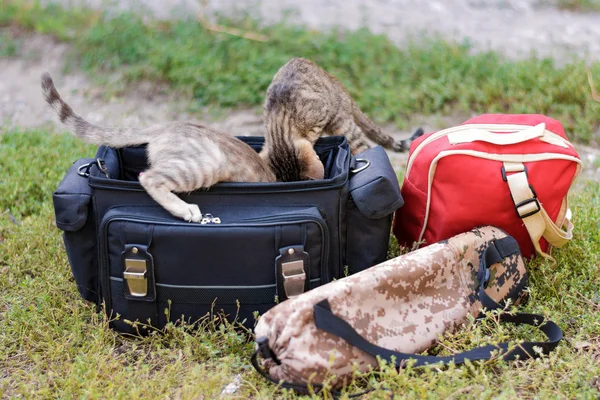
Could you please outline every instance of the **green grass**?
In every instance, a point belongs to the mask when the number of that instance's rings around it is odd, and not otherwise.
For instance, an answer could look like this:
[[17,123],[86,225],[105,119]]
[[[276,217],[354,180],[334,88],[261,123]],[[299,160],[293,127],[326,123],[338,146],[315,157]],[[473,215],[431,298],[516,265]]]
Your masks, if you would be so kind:
[[[591,101],[583,61],[557,67],[552,61],[532,59],[510,63],[494,53],[471,55],[468,47],[435,40],[400,50],[384,37],[366,31],[321,33],[279,25],[261,29],[271,40],[266,44],[206,31],[193,21],[142,23],[139,18],[123,15],[109,20],[101,13],[84,10],[65,11],[55,6],[42,7],[34,2],[3,0],[0,9],[0,26],[15,26],[53,35],[74,45],[73,59],[94,77],[120,70],[125,82],[148,79],[164,82],[175,89],[187,91],[200,106],[231,107],[262,104],[265,89],[279,66],[295,55],[313,59],[344,81],[363,109],[381,122],[410,123],[415,115],[482,112],[542,112],[561,120],[576,140],[599,143],[600,104]],[[231,398],[300,398],[264,381],[248,364],[253,344],[230,325],[216,326],[213,321],[204,321],[206,329],[191,330],[186,326],[168,326],[163,333],[143,338],[126,338],[108,329],[108,319],[80,298],[72,278],[59,230],[55,227],[51,194],[74,159],[93,155],[94,149],[66,135],[52,135],[45,132],[5,130],[0,136],[0,398],[218,398],[223,388],[239,374],[242,386]],[[577,227],[573,242],[555,253],[559,265],[554,269],[539,261],[530,262],[531,301],[522,309],[550,316],[565,330],[565,341],[548,357],[515,365],[495,362],[469,364],[462,367],[407,368],[399,373],[387,368],[359,379],[410,398],[598,398],[600,390],[600,184],[587,183],[571,198]],[[531,331],[495,325],[492,318],[482,323],[469,323],[462,332],[444,337],[432,352],[442,354],[469,349],[480,344],[528,337]],[[14,55],[19,47],[0,37],[0,55]],[[248,30],[259,30],[252,20],[223,21]],[[390,397],[387,390],[380,389],[365,397],[375,399]],[[392,240],[390,255],[398,254],[397,244]],[[600,83],[600,65],[591,66]],[[359,391],[362,385],[352,385],[347,391]]]
[[9,32],[0,31],[0,57],[7,57],[14,56],[17,52],[20,45],[19,40],[15,39]]
[[600,0],[545,0],[544,2],[554,5],[562,9],[581,12],[586,12],[590,11],[595,12],[600,12]]
[[[51,398],[218,398],[222,389],[239,374],[242,385],[232,398],[242,399],[301,398],[267,383],[248,364],[253,344],[229,325],[217,327],[210,321],[205,322],[205,329],[191,331],[187,326],[169,326],[164,333],[142,338],[129,338],[117,334],[108,328],[108,320],[92,306],[80,299],[73,281],[59,231],[54,224],[51,193],[75,158],[92,156],[94,149],[67,135],[54,135],[39,131],[7,131],[0,135],[0,310],[0,397]],[[600,367],[600,184],[590,183],[572,198],[576,226],[575,239],[565,248],[555,253],[559,265],[554,269],[538,261],[528,264],[531,275],[531,300],[523,309],[549,316],[565,330],[565,339],[554,353],[540,360],[519,363],[515,365],[498,362],[475,363],[460,367],[407,368],[398,374],[389,368],[360,378],[379,389],[364,398],[375,399],[389,398],[385,388],[412,399],[461,397],[496,398],[597,398],[600,394],[598,383]],[[464,350],[483,343],[528,338],[532,331],[496,325],[491,318],[483,323],[468,323],[464,331],[445,337],[432,352],[443,354]],[[4,210],[9,210],[17,218],[14,222]],[[357,391],[361,388],[354,384],[347,391]]]
[[[362,109],[379,122],[393,122],[402,127],[421,124],[422,115],[441,114],[465,114],[491,112],[524,113],[545,113],[562,121],[573,139],[588,143],[599,143],[600,104],[591,100],[584,61],[576,61],[560,67],[548,59],[530,59],[519,61],[507,61],[495,53],[471,54],[469,45],[449,43],[435,39],[421,41],[400,50],[384,36],[374,34],[365,29],[354,32],[337,31],[322,33],[282,24],[258,29],[257,23],[247,18],[236,21],[222,20],[223,24],[261,32],[269,38],[267,44],[206,30],[194,20],[170,22],[150,20],[144,23],[139,16],[123,14],[109,18],[102,13],[83,10],[66,11],[57,6],[42,7],[38,3],[15,0],[5,0],[0,12],[0,26],[15,24],[24,28],[54,35],[74,44],[73,59],[93,76],[102,76],[107,72],[119,71],[123,83],[146,79],[165,83],[175,90],[185,92],[195,99],[197,107],[208,106],[226,107],[257,106],[263,102],[265,90],[279,67],[294,56],[303,56],[313,60],[337,77],[346,85]],[[600,64],[590,66],[594,74],[600,82]]]
[[93,155],[91,146],[85,144],[81,141],[74,141],[69,135],[50,135],[46,133],[37,131],[22,135],[16,131],[10,131],[0,137],[0,172],[0,212],[7,211],[22,218],[39,213],[50,204],[51,195],[64,175],[65,167],[86,153]]

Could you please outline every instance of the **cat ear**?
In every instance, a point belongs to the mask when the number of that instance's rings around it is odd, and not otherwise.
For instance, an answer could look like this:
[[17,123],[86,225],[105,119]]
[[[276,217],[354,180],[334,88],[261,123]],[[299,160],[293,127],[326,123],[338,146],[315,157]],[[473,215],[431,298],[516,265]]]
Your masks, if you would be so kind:
[[324,167],[312,145],[308,140],[302,139],[295,142],[298,157],[302,166],[301,177],[303,179],[319,180],[324,179]]

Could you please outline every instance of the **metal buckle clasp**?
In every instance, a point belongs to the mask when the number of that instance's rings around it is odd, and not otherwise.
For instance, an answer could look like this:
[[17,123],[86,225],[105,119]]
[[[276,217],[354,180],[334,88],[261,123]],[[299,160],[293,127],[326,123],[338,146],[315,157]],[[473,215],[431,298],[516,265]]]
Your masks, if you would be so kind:
[[207,214],[204,214],[200,222],[202,224],[219,224],[222,222],[221,221],[219,217],[215,217],[211,214],[209,213],[205,213]]
[[123,273],[123,277],[126,282],[131,295],[137,297],[146,297],[148,292],[147,275],[147,267],[146,260],[134,259],[125,259],[125,270]]
[[103,172],[106,177],[106,178],[110,178],[108,173],[108,169],[104,160],[100,158],[99,157],[96,161],[96,163],[101,172]]
[[356,164],[363,163],[364,163],[364,165],[360,167],[353,169],[350,172],[353,174],[355,174],[364,170],[367,169],[370,165],[371,164],[369,160],[360,158],[358,158],[354,161],[356,161]]
[[294,260],[296,261],[285,262],[281,264],[282,268],[283,284],[286,296],[289,298],[297,296],[304,292],[306,278],[306,274],[304,268],[304,260]]
[[108,169],[104,160],[100,158],[98,158],[94,161],[86,164],[84,164],[79,167],[77,172],[79,176],[85,177],[89,177],[90,173],[90,170],[93,165],[97,166],[101,172],[103,172],[107,179],[108,177],[109,179]]

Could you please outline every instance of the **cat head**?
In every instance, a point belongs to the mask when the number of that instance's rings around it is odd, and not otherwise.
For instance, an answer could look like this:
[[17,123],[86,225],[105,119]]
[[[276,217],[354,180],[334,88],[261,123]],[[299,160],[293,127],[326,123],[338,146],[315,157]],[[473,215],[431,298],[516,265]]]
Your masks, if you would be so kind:
[[276,145],[268,147],[266,145],[260,153],[261,156],[268,164],[277,177],[277,181],[285,182],[307,180],[319,180],[324,179],[324,167],[312,145],[308,140],[303,139],[299,139],[289,146]]

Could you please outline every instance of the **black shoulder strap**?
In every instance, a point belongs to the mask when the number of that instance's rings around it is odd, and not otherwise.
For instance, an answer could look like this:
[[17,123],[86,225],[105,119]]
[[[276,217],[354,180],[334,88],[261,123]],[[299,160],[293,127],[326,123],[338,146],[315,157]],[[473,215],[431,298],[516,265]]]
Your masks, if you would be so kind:
[[[400,367],[408,360],[416,360],[415,366],[437,363],[451,363],[460,364],[467,360],[486,360],[491,358],[491,352],[498,349],[501,353],[504,360],[535,358],[539,356],[534,347],[541,349],[541,354],[547,354],[555,348],[563,337],[561,329],[552,321],[545,321],[542,315],[519,313],[512,314],[504,312],[499,315],[500,321],[517,324],[525,324],[537,327],[550,339],[545,342],[524,342],[509,351],[509,343],[503,343],[485,346],[447,357],[429,356],[402,353],[380,347],[368,341],[358,334],[354,328],[344,320],[333,314],[327,300],[323,300],[314,306],[314,315],[316,327],[343,339],[352,345],[375,357],[378,356],[391,363],[393,357],[396,366]],[[518,244],[514,238],[509,236],[502,239],[492,241],[481,258],[478,274],[479,286],[479,298],[485,308],[489,310],[501,308],[498,304],[486,294],[485,289],[486,284],[489,279],[489,266],[519,252]]]
[[562,338],[562,330],[552,321],[544,322],[544,318],[540,315],[520,313],[514,314],[504,313],[500,314],[500,321],[518,324],[525,324],[538,327],[550,340],[546,342],[524,342],[509,351],[509,343],[502,343],[495,345],[488,345],[450,356],[443,357],[439,356],[424,356],[397,352],[380,347],[371,343],[358,334],[348,323],[332,313],[326,299],[314,306],[314,313],[317,328],[324,330],[347,341],[351,345],[364,351],[374,357],[379,356],[390,363],[394,357],[394,362],[397,367],[401,367],[408,360],[416,360],[415,366],[438,363],[450,363],[461,364],[467,360],[487,360],[491,358],[491,351],[500,350],[503,360],[509,360],[535,358],[539,356],[534,347],[540,348],[543,354],[547,354],[554,349]]

